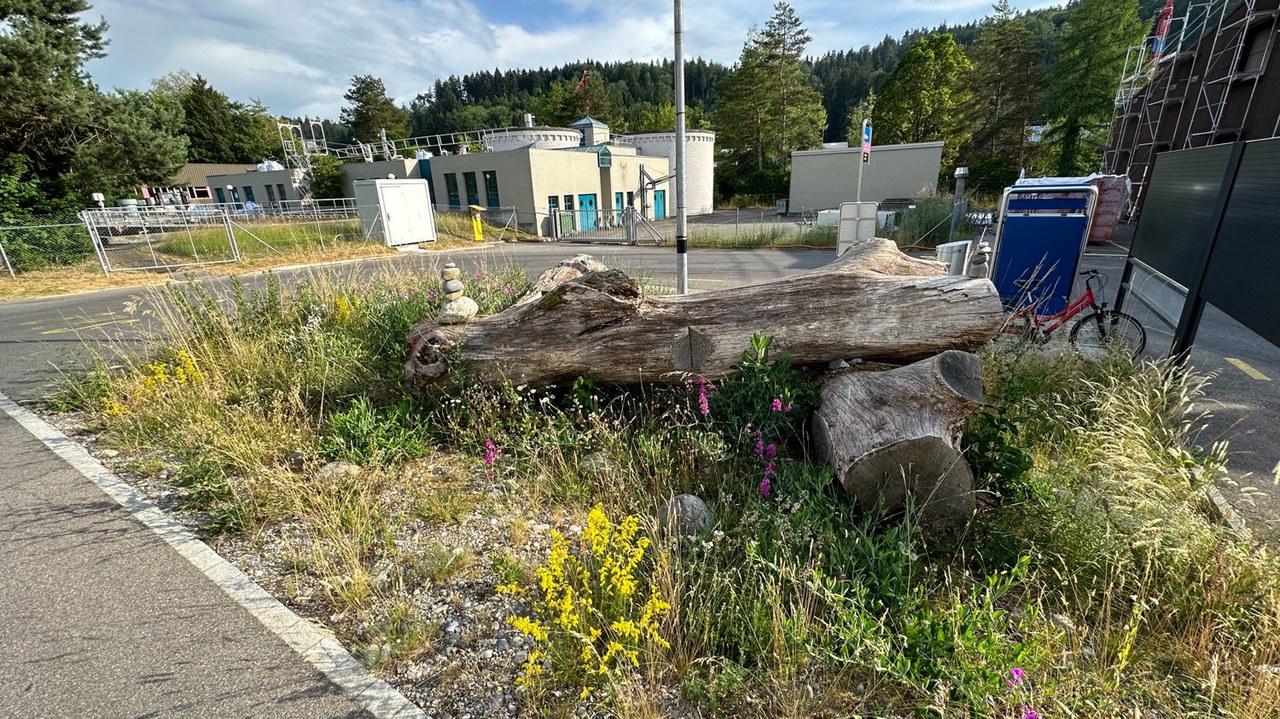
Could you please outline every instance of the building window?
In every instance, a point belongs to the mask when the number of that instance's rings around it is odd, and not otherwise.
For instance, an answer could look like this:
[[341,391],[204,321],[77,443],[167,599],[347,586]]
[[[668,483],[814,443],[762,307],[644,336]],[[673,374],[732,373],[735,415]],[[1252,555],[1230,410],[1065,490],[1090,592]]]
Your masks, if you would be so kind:
[[461,205],[456,173],[445,173],[444,177],[448,199],[449,206],[453,209],[460,209]]
[[479,194],[476,173],[472,172],[468,172],[463,174],[466,193],[466,198],[468,206],[475,205],[479,205]]
[[218,204],[224,204],[227,202],[224,190],[222,187],[218,187],[213,190],[216,194],[216,199]]
[[499,191],[496,175],[496,171],[484,171],[483,176],[485,186],[486,200],[488,208],[496,208],[500,207]]
[[549,213],[554,214],[559,211],[559,196],[548,196],[548,203]]
[[1241,73],[1259,73],[1263,71],[1270,38],[1274,30],[1272,22],[1253,30],[1246,39],[1247,52],[1240,59],[1240,64],[1237,71]]
[[255,202],[255,198],[252,186],[243,186],[244,194],[243,200],[246,202]]
[[563,195],[563,205],[565,210],[570,211],[574,211],[574,195]]
[[626,206],[630,208],[635,206],[634,201],[634,192],[626,192]]
[[287,201],[288,197],[286,192],[285,187],[281,182],[276,185],[277,189],[278,199],[282,202]]
[[267,197],[269,202],[274,203],[276,199],[274,188],[268,183],[265,187],[267,193]]

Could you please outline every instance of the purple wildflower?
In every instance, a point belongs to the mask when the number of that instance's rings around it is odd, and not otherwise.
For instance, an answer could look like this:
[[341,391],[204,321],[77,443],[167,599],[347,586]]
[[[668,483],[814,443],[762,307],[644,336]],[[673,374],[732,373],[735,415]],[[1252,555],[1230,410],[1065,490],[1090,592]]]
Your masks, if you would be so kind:
[[773,398],[771,405],[772,409],[775,413],[779,413],[783,411],[783,404],[780,398]]
[[1023,706],[1023,713],[1020,719],[1041,719],[1039,714],[1035,710],[1029,706]]
[[700,413],[704,416],[708,416],[710,412],[708,396],[708,391],[713,388],[704,377],[698,377],[699,390],[698,401]]
[[1009,677],[1006,681],[1011,688],[1020,687],[1025,683],[1026,678],[1026,674],[1025,670],[1019,667],[1014,667],[1009,670]]
[[492,466],[502,455],[502,450],[494,443],[492,439],[487,439],[485,443],[485,448],[484,461],[486,466]]
[[771,443],[765,447],[764,455],[768,457],[776,457],[777,453],[777,449],[775,444]]
[[762,479],[760,485],[760,491],[763,497],[767,497],[770,495],[772,486],[771,481],[776,475],[776,462],[771,460],[766,463],[762,473]]

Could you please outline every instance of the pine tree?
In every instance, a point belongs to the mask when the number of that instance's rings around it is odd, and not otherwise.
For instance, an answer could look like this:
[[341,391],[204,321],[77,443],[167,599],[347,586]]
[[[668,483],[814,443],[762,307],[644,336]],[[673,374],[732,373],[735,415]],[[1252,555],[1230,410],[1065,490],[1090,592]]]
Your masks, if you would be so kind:
[[227,96],[214,88],[201,76],[197,75],[192,83],[180,97],[185,117],[183,130],[189,141],[188,159],[192,162],[205,163],[231,163],[239,160],[233,149],[233,141],[237,131],[233,114],[233,105]]
[[1080,0],[1071,10],[1062,32],[1059,51],[1048,80],[1049,100],[1047,108],[1051,119],[1048,137],[1056,153],[1054,169],[1059,176],[1073,176],[1096,170],[1099,166],[1112,111],[1116,84],[1122,72],[1127,49],[1141,40],[1147,27],[1139,17],[1138,0]]
[[[1001,0],[993,7],[994,13],[983,22],[973,49],[973,101],[969,108],[969,123],[973,130],[973,144],[968,154],[971,181],[976,186],[1004,187],[1018,176],[1018,171],[1030,164],[1028,157],[1030,125],[1037,123],[1043,100],[1040,68],[1042,52],[1026,23],[1010,8],[1009,1]],[[994,175],[988,178],[978,177],[978,165]]]
[[742,181],[737,189],[754,194],[775,194],[784,190],[791,151],[819,147],[826,124],[826,112],[820,95],[814,87],[811,69],[800,59],[810,38],[789,3],[779,2],[764,31],[752,28],[736,66],[719,84],[716,113],[717,143],[729,153],[721,165],[722,171]]
[[341,121],[351,126],[355,139],[367,142],[377,140],[384,129],[388,138],[397,139],[406,137],[408,132],[408,112],[397,105],[388,95],[384,84],[380,79],[370,75],[354,77],[350,88],[343,96],[349,105],[341,110]]
[[66,181],[74,154],[96,134],[94,112],[99,106],[100,93],[90,82],[83,68],[88,60],[105,56],[107,22],[83,22],[91,6],[84,0],[42,0],[38,2],[5,2],[0,9],[0,136],[0,185],[11,182],[40,189],[36,194],[24,192],[21,196],[29,209],[45,212],[62,203],[70,189]]

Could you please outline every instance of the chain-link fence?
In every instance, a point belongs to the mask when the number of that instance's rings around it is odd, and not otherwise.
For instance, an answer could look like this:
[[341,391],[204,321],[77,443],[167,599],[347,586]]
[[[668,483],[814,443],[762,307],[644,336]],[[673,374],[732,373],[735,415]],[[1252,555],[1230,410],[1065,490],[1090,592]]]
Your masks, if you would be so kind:
[[804,211],[797,215],[782,216],[773,211],[751,210],[736,210],[728,212],[718,212],[707,216],[690,218],[688,230],[690,243],[695,246],[712,247],[836,247],[838,229],[835,224],[825,224],[828,216],[819,217],[816,212]]
[[92,268],[94,261],[95,249],[84,224],[74,212],[57,215],[33,217],[19,225],[0,227],[0,262],[4,277],[14,278],[24,273],[47,268],[85,264]]

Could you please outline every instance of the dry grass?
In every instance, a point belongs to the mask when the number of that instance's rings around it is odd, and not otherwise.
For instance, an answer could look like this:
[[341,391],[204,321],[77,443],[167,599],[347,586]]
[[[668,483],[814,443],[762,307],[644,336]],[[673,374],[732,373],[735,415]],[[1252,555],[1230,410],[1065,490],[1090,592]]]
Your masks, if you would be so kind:
[[[197,270],[201,273],[216,276],[233,276],[277,268],[301,265],[312,265],[397,256],[401,254],[396,249],[372,243],[334,245],[325,249],[302,247],[271,254],[261,254],[244,258],[240,262],[182,267],[161,271],[126,271],[104,276],[96,260],[89,260],[73,266],[42,269],[20,274],[16,279],[0,276],[0,301],[84,293],[112,289],[154,286],[171,281],[189,271]],[[481,245],[470,238],[460,238],[441,234],[439,242],[419,245],[419,249],[435,252],[476,248]]]

